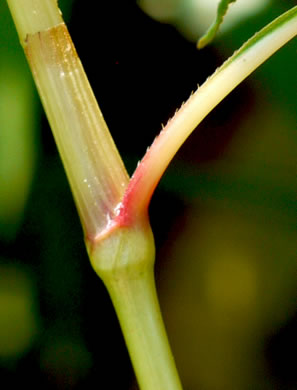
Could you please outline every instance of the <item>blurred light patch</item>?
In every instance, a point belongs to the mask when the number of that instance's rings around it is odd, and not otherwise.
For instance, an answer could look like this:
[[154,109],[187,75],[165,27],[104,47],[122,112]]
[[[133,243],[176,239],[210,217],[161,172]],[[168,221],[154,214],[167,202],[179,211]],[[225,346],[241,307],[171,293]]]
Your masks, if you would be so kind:
[[[177,27],[177,29],[189,39],[195,41],[206,31],[215,18],[219,0],[164,0],[160,1],[154,0],[139,0],[140,7],[150,16],[158,21],[171,23]],[[271,0],[240,0],[231,4],[218,33],[224,32],[230,29],[235,25],[242,22],[245,19],[260,11],[271,3]]]
[[[227,12],[224,18],[224,21],[220,27],[220,31],[226,31],[232,28],[235,24],[239,23],[244,19],[249,17],[258,12],[266,6],[268,5],[271,0],[239,0],[234,3],[230,4]],[[196,28],[197,32],[208,28],[208,27],[212,22],[215,18],[219,0],[192,0],[187,2],[189,7],[190,12],[188,14],[189,18],[191,15],[196,16]],[[193,27],[195,29],[195,18],[192,19]]]
[[281,227],[277,222],[262,216],[259,210],[256,215],[248,205],[237,206],[235,211],[232,202],[229,208],[226,200],[218,201],[209,200],[199,204],[196,210],[194,205],[188,209],[187,217],[181,221],[182,227],[176,240],[175,229],[181,229],[177,223],[172,235],[168,240],[168,254],[164,248],[162,258],[167,258],[165,267],[160,270],[159,280],[162,281],[159,290],[161,305],[170,339],[184,386],[190,389],[214,389],[218,390],[243,389],[254,389],[269,390],[273,388],[273,379],[267,370],[263,346],[268,335],[277,331],[293,313],[296,305],[296,253],[297,248],[296,231],[290,231],[290,225]]
[[14,235],[22,219],[24,209],[28,196],[32,181],[35,158],[34,132],[35,128],[35,124],[32,99],[32,84],[28,76],[27,72],[23,72],[14,62],[3,61],[0,70],[0,181],[0,224],[5,226],[1,233],[2,236]]
[[138,4],[142,10],[148,14],[152,18],[161,22],[168,22],[176,18],[178,13],[179,8],[182,2],[181,0],[138,0]]
[[21,268],[17,266],[9,266],[1,265],[0,268],[0,359],[4,361],[17,359],[23,356],[31,347],[38,330],[38,316],[36,308],[35,293],[32,280],[28,274]]
[[211,251],[211,256],[208,261],[208,268],[204,279],[205,287],[206,299],[209,305],[214,311],[221,312],[230,312],[249,311],[254,307],[257,296],[257,270],[248,254],[242,247],[237,248],[229,244],[229,246],[223,245],[223,247],[217,245],[214,247],[215,251]]

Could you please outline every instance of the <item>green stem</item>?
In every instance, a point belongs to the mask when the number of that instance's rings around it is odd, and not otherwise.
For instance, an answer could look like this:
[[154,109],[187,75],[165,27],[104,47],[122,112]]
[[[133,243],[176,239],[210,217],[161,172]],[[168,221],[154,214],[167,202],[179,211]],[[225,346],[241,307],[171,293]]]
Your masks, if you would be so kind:
[[115,208],[121,200],[128,184],[129,178],[119,154],[115,146],[76,51],[58,8],[56,0],[7,0],[19,35],[20,41],[23,46],[37,87],[62,159],[81,219],[86,237],[93,237],[98,235],[115,215]]
[[134,221],[132,226],[126,226],[119,221],[114,228],[106,232],[106,236],[100,238],[98,242],[86,242],[93,267],[105,284],[109,292],[118,316],[138,381],[141,390],[178,390],[182,389],[168,341],[161,314],[156,293],[153,271],[155,252],[153,236],[146,216],[139,216],[138,220]]
[[107,283],[107,287],[117,313],[131,358],[139,385],[142,390],[182,390],[181,386],[163,323],[157,298],[152,267],[151,267],[135,278],[114,278]]
[[132,216],[128,210],[118,208],[129,179],[103,118],[57,6],[56,0],[8,0],[9,5],[46,111],[64,164],[85,230],[86,243],[93,266],[108,288],[120,320],[135,369],[137,378],[142,390],[182,390],[170,349],[160,312],[153,279],[154,245],[146,211],[141,214]]

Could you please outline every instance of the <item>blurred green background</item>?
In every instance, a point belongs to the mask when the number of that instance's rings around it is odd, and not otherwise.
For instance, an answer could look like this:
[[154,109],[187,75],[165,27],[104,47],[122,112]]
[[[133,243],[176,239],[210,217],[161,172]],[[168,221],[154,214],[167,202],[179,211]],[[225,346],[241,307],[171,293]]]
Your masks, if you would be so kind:
[[[297,44],[295,39],[260,68],[209,115],[183,146],[166,173],[153,197],[150,212],[157,248],[156,275],[161,304],[169,336],[185,390],[297,389],[296,359],[297,235],[297,184],[296,179],[297,157]],[[32,388],[57,389],[127,389],[136,387],[131,366],[117,321],[106,290],[89,265],[81,230],[67,181],[13,26],[6,2],[0,2],[0,366],[1,380],[12,388],[27,385]],[[64,0],[59,3],[101,108],[130,174],[158,132],[184,100],[237,48],[255,32],[282,12],[296,4],[295,0],[269,0],[250,4],[254,11],[248,10],[247,1],[241,0],[244,12],[229,20],[211,46],[198,53],[194,43],[214,13],[212,1],[156,0],[88,2]]]

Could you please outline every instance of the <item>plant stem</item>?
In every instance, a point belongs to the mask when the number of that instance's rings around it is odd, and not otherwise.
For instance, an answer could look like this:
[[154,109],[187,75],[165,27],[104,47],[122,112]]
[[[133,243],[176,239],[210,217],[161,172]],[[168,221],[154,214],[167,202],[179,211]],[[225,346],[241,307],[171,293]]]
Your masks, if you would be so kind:
[[103,118],[57,6],[56,0],[8,0],[22,44],[24,48],[59,149],[78,208],[86,236],[86,243],[92,265],[107,287],[117,311],[138,380],[142,390],[182,390],[170,349],[160,312],[154,284],[153,269],[155,251],[153,238],[146,211],[132,219],[129,213],[122,215],[117,207],[123,197],[129,179]]
[[168,341],[160,311],[154,281],[153,268],[155,253],[153,236],[146,216],[135,221],[131,227],[118,225],[97,242],[88,244],[89,254],[93,267],[105,284],[111,297],[118,316],[130,355],[141,390],[178,390],[182,389]]
[[183,143],[200,122],[209,114],[211,110],[223,100],[226,96],[258,67],[280,48],[297,35],[297,5],[290,10],[286,12],[256,34],[228,59],[188,100],[162,130],[138,166],[127,188],[123,202],[123,208],[130,209],[131,214],[137,214],[142,212],[141,210],[147,208],[152,194],[162,175],[170,162]]
[[7,0],[7,2],[14,20],[21,43],[24,47],[27,35],[46,30],[63,22],[62,16],[57,4],[57,0]]
[[153,276],[154,245],[147,217],[147,208],[152,193],[165,169],[182,143],[207,114],[234,88],[255,69],[297,33],[297,6],[286,13],[251,39],[212,76],[186,103],[164,129],[140,164],[128,186],[128,176],[108,130],[58,9],[56,0],[8,0],[17,27],[21,42],[24,47],[59,148],[85,230],[87,247],[93,267],[104,282],[110,294],[119,318],[141,390],[181,390],[181,386],[170,349],[159,308]]
[[155,288],[153,270],[151,266],[143,273],[133,279],[127,278],[113,278],[106,284],[114,306],[116,310],[131,358],[139,385],[142,390],[181,390],[181,386],[162,320]]
[[128,184],[129,178],[106,124],[69,34],[58,9],[56,0],[7,0],[10,8],[36,84],[63,162],[86,236],[92,238],[100,233],[114,216],[116,207],[121,200]]

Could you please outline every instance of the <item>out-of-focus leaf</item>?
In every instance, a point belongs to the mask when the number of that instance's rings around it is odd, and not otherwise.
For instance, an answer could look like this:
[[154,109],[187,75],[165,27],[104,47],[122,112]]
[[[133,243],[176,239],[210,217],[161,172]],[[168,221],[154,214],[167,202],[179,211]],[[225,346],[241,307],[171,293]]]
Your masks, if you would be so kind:
[[9,238],[14,236],[20,224],[28,197],[32,181],[36,156],[36,139],[35,127],[37,110],[34,109],[35,105],[33,86],[29,72],[25,65],[25,59],[20,47],[12,20],[7,8],[6,2],[1,2],[0,7],[0,119],[0,234],[4,237]]
[[0,98],[1,102],[0,109],[0,180],[1,184],[0,189],[0,222],[6,226],[8,230],[19,223],[27,200],[32,180],[35,158],[34,132],[35,122],[33,117],[34,111],[32,108],[32,89],[30,81],[21,73],[19,73],[14,64],[7,63],[4,69],[2,68],[0,74]]
[[29,274],[25,272],[22,268],[16,265],[0,265],[0,355],[2,361],[19,359],[31,346],[37,333],[39,320],[37,315],[34,286]]

